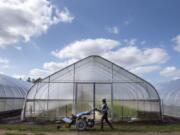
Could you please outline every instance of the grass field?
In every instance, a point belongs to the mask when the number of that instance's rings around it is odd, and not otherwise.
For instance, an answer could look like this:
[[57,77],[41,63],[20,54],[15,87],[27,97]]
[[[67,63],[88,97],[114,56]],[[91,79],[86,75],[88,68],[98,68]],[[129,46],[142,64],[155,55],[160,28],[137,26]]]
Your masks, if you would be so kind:
[[172,135],[176,135],[180,134],[180,124],[145,124],[147,125],[141,124],[114,124],[115,129],[112,132],[106,125],[103,131],[100,130],[100,126],[98,125],[93,128],[88,130],[89,131],[81,132],[77,132],[75,128],[73,127],[69,129],[67,128],[60,128],[58,131],[57,126],[58,125],[52,124],[45,125],[27,124],[0,124],[0,134],[7,135],[55,135],[59,134],[66,135],[73,135],[77,134],[88,135],[93,135],[91,134],[98,135],[110,135],[108,134],[115,135],[119,134],[132,135],[136,135],[140,134],[145,135],[152,135],[156,134],[161,135],[171,134]]

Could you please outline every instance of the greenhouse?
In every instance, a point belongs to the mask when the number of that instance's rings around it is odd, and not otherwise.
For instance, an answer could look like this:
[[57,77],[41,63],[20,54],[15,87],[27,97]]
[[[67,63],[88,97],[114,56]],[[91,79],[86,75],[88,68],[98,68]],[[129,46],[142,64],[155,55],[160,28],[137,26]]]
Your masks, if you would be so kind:
[[[22,115],[22,118],[28,120],[28,119],[35,120],[55,120],[65,116],[69,116],[76,113],[90,110],[94,108],[100,108],[102,98],[106,98],[109,106],[110,115],[109,116],[111,120],[115,121],[144,120],[161,120],[161,104],[159,96],[155,88],[151,84],[146,81],[123,68],[99,56],[94,56],[94,55],[83,59],[71,65],[66,67],[55,73],[37,82],[30,90],[27,95]],[[96,113],[93,117],[98,121],[100,114]]]
[[180,79],[176,79],[178,80],[173,80],[166,82],[161,83],[156,86],[159,94],[161,98],[162,106],[162,112],[165,118],[166,117],[171,117],[178,118],[179,120],[180,116],[180,97],[179,99],[180,95]]
[[29,90],[31,86],[32,85],[26,82],[9,77],[5,75],[0,74],[0,119],[2,118],[9,117],[17,115],[20,115],[23,107],[24,101],[26,95],[28,90]]

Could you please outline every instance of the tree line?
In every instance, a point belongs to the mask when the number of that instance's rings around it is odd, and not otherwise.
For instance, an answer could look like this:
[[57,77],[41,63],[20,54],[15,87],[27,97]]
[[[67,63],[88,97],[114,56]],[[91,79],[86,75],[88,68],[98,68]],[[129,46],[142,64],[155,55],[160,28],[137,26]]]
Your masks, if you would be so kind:
[[[43,78],[40,78],[40,77],[36,79],[29,77],[25,80],[30,83],[35,83],[41,80]],[[18,79],[22,80],[24,79],[20,78]]]

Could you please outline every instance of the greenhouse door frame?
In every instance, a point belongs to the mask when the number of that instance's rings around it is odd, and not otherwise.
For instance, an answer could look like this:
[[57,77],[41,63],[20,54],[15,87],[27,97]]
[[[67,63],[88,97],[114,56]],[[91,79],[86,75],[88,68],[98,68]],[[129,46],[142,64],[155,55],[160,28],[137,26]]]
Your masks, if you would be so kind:
[[[110,97],[111,105],[111,117],[113,121],[113,83],[101,82],[76,82],[75,85],[75,106],[74,110],[75,108],[75,113],[77,113],[77,107],[78,93],[78,85],[83,85],[83,84],[87,85],[85,84],[89,85],[89,84],[93,86],[93,108],[97,107],[96,106],[96,85],[99,84],[106,84],[107,86],[107,84],[111,86],[110,88],[110,92],[111,96],[110,94],[111,99]],[[95,114],[93,114],[93,118],[95,119]],[[87,111],[89,111],[88,109]]]

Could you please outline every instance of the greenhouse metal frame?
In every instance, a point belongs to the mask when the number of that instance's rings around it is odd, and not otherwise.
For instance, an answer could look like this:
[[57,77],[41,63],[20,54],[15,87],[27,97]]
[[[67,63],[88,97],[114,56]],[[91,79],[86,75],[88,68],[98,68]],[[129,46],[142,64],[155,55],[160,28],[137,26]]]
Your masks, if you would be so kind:
[[[94,108],[100,108],[102,98],[106,98],[107,102],[110,107],[110,113],[109,117],[114,121],[118,121],[122,120],[127,121],[134,119],[139,120],[159,120],[162,118],[161,109],[161,101],[159,96],[155,88],[148,82],[123,68],[99,56],[94,55],[83,59],[66,67],[43,79],[37,82],[30,90],[27,95],[22,114],[22,119],[28,119],[39,120],[43,119],[50,120],[56,120],[65,116],[69,116],[69,115],[84,111],[88,111]],[[93,117],[98,120],[101,117],[96,113]]]

